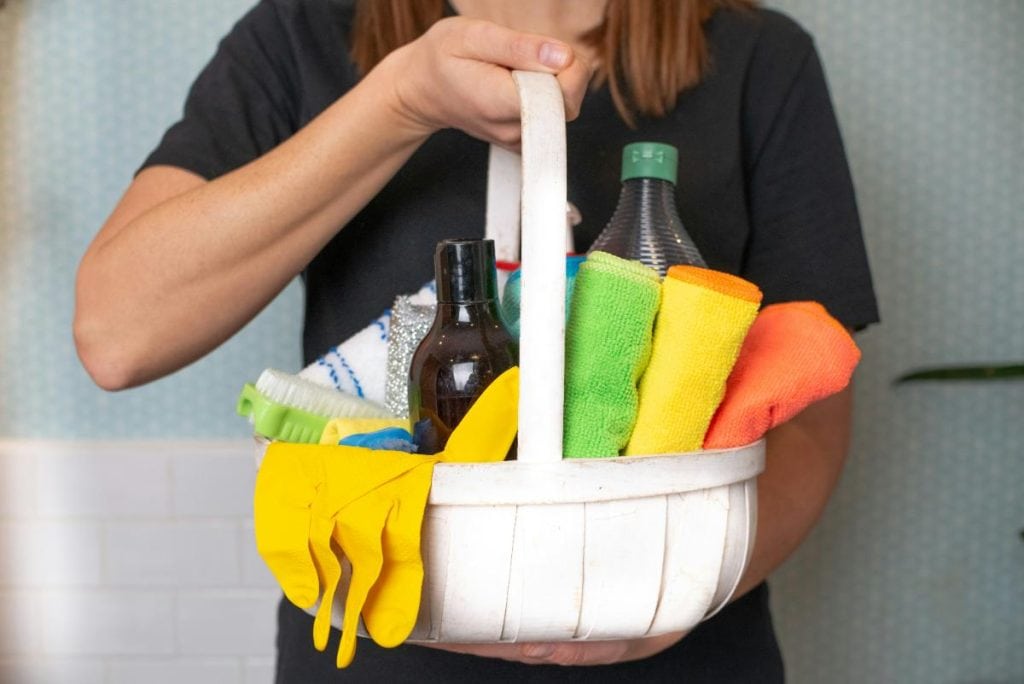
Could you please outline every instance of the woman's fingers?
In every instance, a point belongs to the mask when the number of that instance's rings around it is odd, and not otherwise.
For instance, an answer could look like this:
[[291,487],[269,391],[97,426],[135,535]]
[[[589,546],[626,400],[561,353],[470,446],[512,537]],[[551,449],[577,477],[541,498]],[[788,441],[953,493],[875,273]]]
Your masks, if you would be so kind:
[[524,662],[535,664],[553,664],[565,666],[579,666],[611,664],[628,660],[631,641],[597,641],[593,642],[571,642],[524,644],[520,651]]
[[382,64],[378,76],[391,86],[393,107],[417,134],[426,135],[444,128],[457,128],[474,137],[513,150],[518,149],[521,131],[519,98],[511,73],[512,69],[555,74],[563,94],[567,121],[577,117],[591,74],[590,66],[565,43],[544,36],[518,32],[490,22],[454,17],[438,22],[420,38],[392,53]]
[[506,68],[556,73],[571,65],[574,56],[572,49],[564,43],[545,36],[518,32],[493,23],[484,21],[448,19],[434,25],[444,32],[446,45],[454,56],[498,65]]
[[568,666],[584,666],[610,664],[647,658],[673,645],[683,638],[684,633],[678,632],[653,637],[625,640],[597,641],[516,643],[498,644],[465,644],[425,643],[420,645],[443,650],[533,664],[550,664]]
[[578,117],[581,105],[593,74],[593,70],[590,64],[580,57],[576,56],[568,68],[561,72],[556,76],[562,91],[565,104],[566,120],[571,121]]
[[[522,33],[486,21],[471,21],[451,31],[452,55],[504,67],[508,69],[545,72],[555,74],[563,92],[567,120],[573,120],[578,116],[581,103],[593,73],[590,63],[575,54],[571,47],[559,41],[541,35]],[[518,99],[509,97],[507,92],[498,92],[501,110],[507,115],[512,109],[518,115]],[[496,114],[495,119],[502,118]]]

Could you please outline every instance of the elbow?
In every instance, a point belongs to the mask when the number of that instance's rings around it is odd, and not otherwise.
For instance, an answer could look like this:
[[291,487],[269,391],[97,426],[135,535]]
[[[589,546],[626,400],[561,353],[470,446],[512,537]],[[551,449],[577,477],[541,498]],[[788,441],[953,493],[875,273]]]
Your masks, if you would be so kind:
[[142,384],[144,372],[137,355],[131,352],[132,342],[124,335],[117,332],[121,327],[110,317],[108,307],[103,306],[102,298],[89,296],[88,290],[82,290],[80,272],[72,329],[74,343],[77,355],[84,369],[96,385],[107,391],[119,391]]
[[139,373],[121,347],[112,336],[104,334],[103,326],[83,316],[80,312],[76,312],[73,327],[75,348],[82,366],[96,385],[107,391],[120,391],[140,384],[138,377]]
[[78,358],[84,369],[97,386],[108,391],[119,391],[142,384],[142,371],[135,355],[131,353],[132,341],[123,333],[124,325],[118,321],[116,301],[119,297],[110,291],[100,274],[104,272],[90,263],[90,254],[87,253],[80,264],[75,283],[75,304],[72,327],[73,340]]
[[96,385],[102,389],[113,392],[137,387],[158,379],[184,366],[193,359],[169,356],[167,344],[159,344],[157,340],[162,339],[154,322],[150,320],[126,319],[123,313],[114,308],[99,306],[94,307],[82,306],[80,302],[75,311],[72,330],[76,353],[84,369]]
[[[89,262],[87,257],[80,266],[76,281],[72,334],[77,355],[84,369],[97,386],[108,391],[118,391],[146,384],[176,371],[198,359],[204,352],[207,341],[179,333],[191,319],[183,323],[181,314],[168,313],[163,307],[152,303],[153,297],[147,294],[152,288],[131,288],[123,285],[127,279],[123,273],[117,277]],[[190,307],[184,315],[192,315]]]

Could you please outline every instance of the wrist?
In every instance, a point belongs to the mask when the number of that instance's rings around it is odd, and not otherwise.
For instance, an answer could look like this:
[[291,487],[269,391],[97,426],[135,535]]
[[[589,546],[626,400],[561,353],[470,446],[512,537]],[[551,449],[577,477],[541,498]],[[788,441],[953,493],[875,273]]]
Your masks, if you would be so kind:
[[372,97],[384,107],[385,125],[410,142],[420,143],[442,128],[422,115],[405,94],[401,86],[408,70],[404,65],[408,48],[404,46],[390,53],[367,74],[360,85],[372,90]]

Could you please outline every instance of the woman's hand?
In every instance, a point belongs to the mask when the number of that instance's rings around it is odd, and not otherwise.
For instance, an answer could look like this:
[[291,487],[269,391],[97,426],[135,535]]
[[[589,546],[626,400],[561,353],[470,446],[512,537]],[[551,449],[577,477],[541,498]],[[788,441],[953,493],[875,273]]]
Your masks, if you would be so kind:
[[490,22],[453,16],[437,22],[420,38],[391,53],[368,77],[379,78],[392,89],[392,104],[397,114],[415,130],[427,135],[443,128],[457,128],[477,138],[509,148],[518,147],[521,131],[519,99],[510,73],[512,69],[554,73],[561,87],[568,121],[576,118],[591,75],[590,66],[566,44],[553,38],[518,32]]
[[643,659],[655,655],[680,641],[685,633],[678,632],[655,637],[629,640],[574,642],[505,644],[422,644],[432,648],[473,655],[521,662],[529,664],[550,664],[568,666],[604,665]]

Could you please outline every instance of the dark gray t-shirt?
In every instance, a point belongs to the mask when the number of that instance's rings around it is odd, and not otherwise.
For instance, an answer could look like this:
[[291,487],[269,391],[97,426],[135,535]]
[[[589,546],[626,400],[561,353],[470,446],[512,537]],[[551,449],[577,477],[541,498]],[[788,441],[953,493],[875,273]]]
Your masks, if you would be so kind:
[[[879,320],[849,170],[822,68],[811,37],[786,16],[766,9],[747,12],[719,10],[707,23],[711,68],[701,84],[682,94],[674,110],[661,119],[641,118],[632,130],[616,115],[607,87],[588,92],[579,119],[567,125],[569,199],[582,211],[583,221],[576,229],[576,248],[585,251],[611,215],[618,197],[621,148],[629,142],[644,140],[672,143],[679,149],[678,209],[683,221],[711,268],[734,272],[760,285],[767,302],[816,299],[848,327],[859,328]],[[351,88],[359,77],[346,51],[353,13],[351,0],[262,0],[230,31],[190,91],[182,120],[171,127],[143,167],[167,163],[212,179],[257,158],[293,134]],[[432,277],[432,249],[441,238],[483,236],[488,145],[453,129],[432,136],[368,205],[344,227],[307,268],[303,354],[306,364],[366,325],[401,294],[413,292]],[[766,588],[762,585],[659,656],[637,663],[586,669],[522,666],[409,646],[388,652],[363,639],[353,668],[338,674],[333,666],[337,635],[324,655],[311,650],[311,618],[285,602],[280,609],[279,681],[532,681],[621,681],[623,677],[640,677],[642,681],[778,682],[783,674],[768,610]]]

